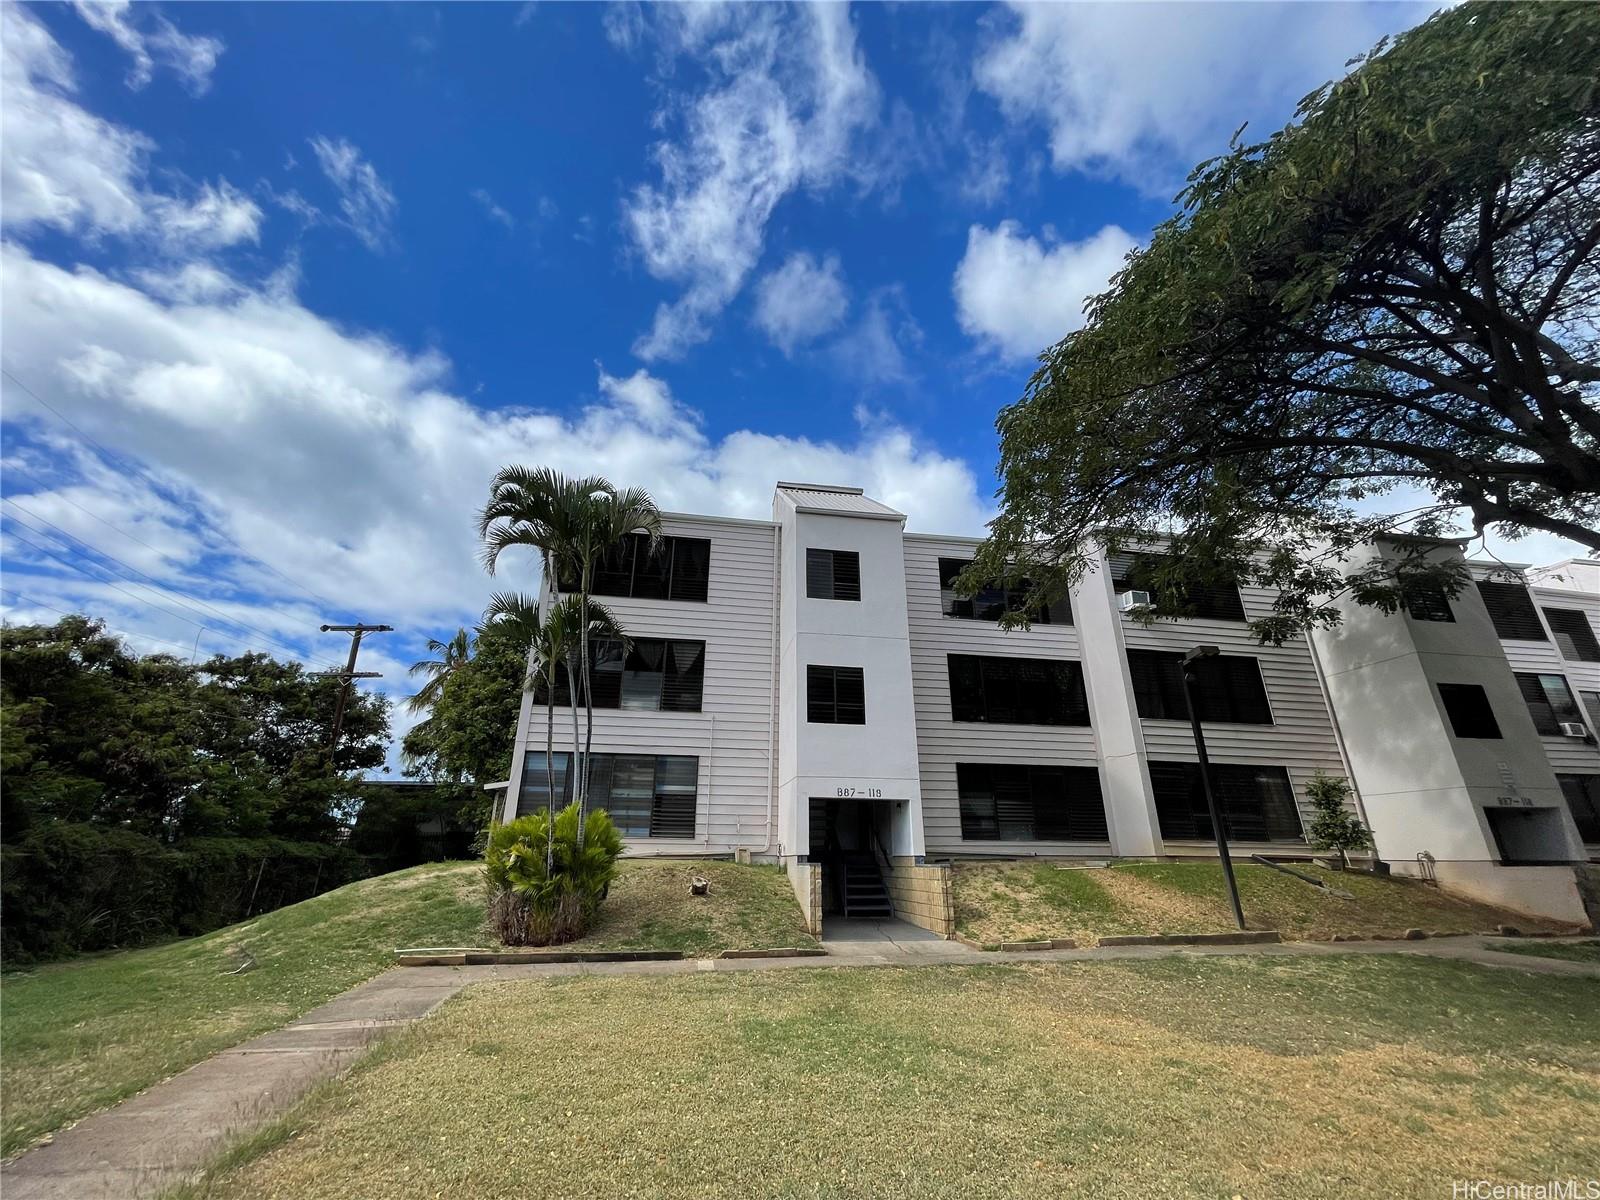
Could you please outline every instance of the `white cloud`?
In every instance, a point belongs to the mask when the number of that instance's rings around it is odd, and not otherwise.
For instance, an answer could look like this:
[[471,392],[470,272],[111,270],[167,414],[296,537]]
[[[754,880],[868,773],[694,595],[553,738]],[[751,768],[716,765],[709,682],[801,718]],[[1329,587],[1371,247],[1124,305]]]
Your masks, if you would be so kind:
[[685,4],[653,10],[673,52],[694,55],[710,77],[704,92],[668,104],[661,119],[682,124],[681,136],[655,147],[660,182],[638,186],[624,203],[624,226],[647,271],[655,278],[684,286],[679,299],[658,306],[652,329],[635,343],[634,352],[647,361],[675,358],[710,335],[710,323],[737,294],[760,259],[768,219],[781,199],[800,187],[821,189],[852,173],[866,182],[869,155],[852,153],[879,115],[879,90],[858,49],[847,9],[842,5],[813,5],[790,11],[768,5],[742,8]]
[[1055,168],[1107,174],[1158,194],[1168,194],[1196,162],[1223,149],[1232,130],[1249,118],[1253,136],[1264,137],[1288,119],[1297,99],[1328,79],[1343,75],[1347,59],[1370,48],[1381,37],[1422,20],[1434,6],[1327,3],[1268,4],[1219,2],[1176,4],[1014,4],[1004,31],[979,54],[974,69],[975,81],[1012,119],[1046,126]]
[[488,216],[508,229],[515,228],[515,219],[505,208],[501,206],[487,190],[482,188],[476,188],[471,194]]
[[828,347],[828,353],[838,371],[856,386],[905,385],[915,379],[915,372],[907,360],[905,350],[919,348],[923,340],[922,330],[911,314],[903,288],[898,285],[875,290],[868,299],[857,323]]
[[1085,323],[1083,309],[1086,299],[1103,291],[1136,240],[1121,228],[1110,224],[1082,242],[1051,244],[1027,235],[1018,222],[1008,219],[992,230],[976,224],[970,227],[966,251],[956,270],[953,285],[960,325],[968,334],[983,341],[1003,356],[1018,359],[1033,357]]
[[322,170],[338,192],[345,223],[369,249],[379,250],[388,243],[390,225],[397,207],[396,197],[371,164],[363,158],[358,148],[344,138],[332,139],[320,135],[308,140]]
[[117,43],[133,60],[125,82],[136,91],[149,83],[157,65],[172,70],[193,94],[202,94],[209,89],[212,74],[225,45],[215,37],[186,35],[147,4],[135,6],[127,0],[74,0],[74,8],[85,22]]
[[[742,431],[714,439],[660,378],[642,369],[627,377],[598,372],[597,396],[568,411],[478,408],[449,389],[450,363],[434,353],[411,353],[375,335],[339,328],[305,308],[283,283],[263,289],[215,276],[116,280],[87,268],[63,269],[9,243],[0,246],[0,299],[7,316],[7,368],[100,442],[155,472],[125,477],[116,492],[94,477],[22,492],[29,507],[70,486],[73,497],[98,512],[126,512],[148,542],[163,549],[164,577],[181,577],[218,544],[203,531],[214,526],[283,573],[371,620],[385,620],[418,637],[471,618],[494,585],[476,564],[472,520],[493,472],[508,461],[543,464],[647,487],[665,509],[765,516],[778,473],[855,483],[908,512],[916,528],[978,533],[987,512],[971,470],[892,426],[870,425],[846,445]],[[273,597],[250,609],[263,630],[304,633],[326,617],[309,599],[286,596],[283,581],[241,560],[228,566],[229,577]],[[37,436],[60,429],[5,383],[6,421],[26,421]],[[145,612],[118,615],[162,636],[182,633]],[[510,561],[499,586],[529,584],[534,564]],[[157,492],[184,495],[189,510],[175,515]],[[135,486],[152,494],[131,500],[122,493]],[[112,550],[116,536],[101,529],[101,544]],[[552,405],[567,410],[570,397],[550,397]]]
[[830,254],[821,263],[809,252],[796,252],[756,285],[755,323],[785,355],[792,355],[795,349],[830,332],[839,326],[848,311],[849,299],[838,257]]
[[0,160],[0,215],[10,233],[26,233],[45,226],[69,234],[150,238],[177,250],[181,244],[206,249],[257,239],[261,216],[260,208],[225,181],[203,185],[189,197],[153,190],[148,184],[148,156],[154,145],[142,135],[87,112],[73,98],[78,89],[70,58],[45,28],[19,4],[0,5],[0,83],[5,101],[0,107],[0,138],[6,149]]

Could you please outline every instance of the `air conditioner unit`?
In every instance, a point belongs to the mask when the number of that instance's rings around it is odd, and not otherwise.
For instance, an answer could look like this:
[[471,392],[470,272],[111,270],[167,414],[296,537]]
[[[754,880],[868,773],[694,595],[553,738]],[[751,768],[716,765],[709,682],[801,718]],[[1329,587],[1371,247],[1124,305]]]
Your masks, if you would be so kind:
[[1590,735],[1588,727],[1580,722],[1560,722],[1561,733],[1565,736],[1573,738],[1587,739]]
[[1148,606],[1153,602],[1149,592],[1140,590],[1129,590],[1120,595],[1118,606],[1121,611],[1127,612],[1137,607]]

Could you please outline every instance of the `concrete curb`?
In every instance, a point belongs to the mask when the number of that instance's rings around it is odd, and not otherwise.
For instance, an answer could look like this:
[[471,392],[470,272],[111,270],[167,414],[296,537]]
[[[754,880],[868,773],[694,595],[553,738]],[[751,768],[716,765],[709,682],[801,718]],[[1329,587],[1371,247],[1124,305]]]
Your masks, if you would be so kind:
[[722,959],[796,958],[801,957],[825,957],[828,952],[822,947],[782,947],[762,949],[732,949],[720,951],[718,957]]
[[1236,945],[1275,944],[1283,942],[1278,930],[1244,931],[1229,933],[1203,934],[1112,935],[1098,938],[1098,944],[1105,947],[1126,946],[1193,945]]
[[604,963],[646,961],[676,961],[685,958],[683,951],[669,950],[606,951],[493,951],[484,949],[441,954],[396,952],[395,961],[401,966],[537,965],[541,964]]

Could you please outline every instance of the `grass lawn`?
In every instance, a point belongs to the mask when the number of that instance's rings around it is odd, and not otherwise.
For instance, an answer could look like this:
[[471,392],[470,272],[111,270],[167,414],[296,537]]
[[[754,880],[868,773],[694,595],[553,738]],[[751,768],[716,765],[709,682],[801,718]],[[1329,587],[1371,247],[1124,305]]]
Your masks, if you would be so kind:
[[[389,966],[396,946],[417,944],[478,944],[484,940],[481,869],[475,862],[428,865],[365,880],[207,935],[143,949],[93,956],[0,976],[4,1089],[0,1096],[0,1153],[11,1155],[51,1130],[110,1105],[249,1037],[277,1027]],[[232,952],[245,947],[258,965],[241,975],[227,974],[241,962]]]
[[1591,1174],[1600,1157],[1600,983],[1557,976],[1536,981],[1449,961],[1354,955],[1323,958],[1186,958],[1100,963],[722,973],[667,977],[579,977],[477,985],[331,1083],[190,1195],[216,1200],[553,1196],[1196,1197],[1448,1195],[1451,1179],[1536,1180]]
[[[1119,864],[1105,869],[1063,870],[1050,863],[958,863],[952,873],[958,931],[982,943],[1069,936],[1089,945],[1101,935],[1217,932],[1234,928],[1219,864]],[[1322,877],[1355,898],[1342,900],[1268,867],[1235,864],[1243,909],[1250,928],[1279,930],[1288,940],[1324,938],[1336,933],[1399,934],[1414,926],[1432,932],[1485,932],[1506,921],[1531,930],[1560,928],[1453,897],[1421,883],[1297,864],[1294,869]]]
[[[393,949],[411,946],[488,946],[479,863],[432,864],[366,880],[211,934],[151,948],[89,957],[0,976],[5,1087],[0,1095],[0,1152],[9,1157],[46,1133],[127,1097],[216,1053],[291,1020],[391,965]],[[594,935],[574,945],[595,949],[656,948],[695,954],[730,948],[812,945],[787,878],[780,869],[725,862],[623,861]],[[712,880],[708,897],[691,897],[688,880],[697,872]],[[232,976],[240,946],[256,959],[255,969]]]
[[1559,959],[1584,963],[1600,964],[1600,939],[1577,942],[1557,943],[1536,941],[1518,943],[1496,942],[1486,947],[1494,950],[1526,955]]

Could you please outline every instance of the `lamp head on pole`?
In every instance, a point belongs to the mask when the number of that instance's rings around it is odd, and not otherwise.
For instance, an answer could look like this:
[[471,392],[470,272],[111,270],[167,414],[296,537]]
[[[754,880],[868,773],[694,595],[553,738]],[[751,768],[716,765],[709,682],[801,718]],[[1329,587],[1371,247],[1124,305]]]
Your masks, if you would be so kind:
[[1183,666],[1190,666],[1199,659],[1217,656],[1220,652],[1219,647],[1212,645],[1198,645],[1185,653],[1182,659]]

